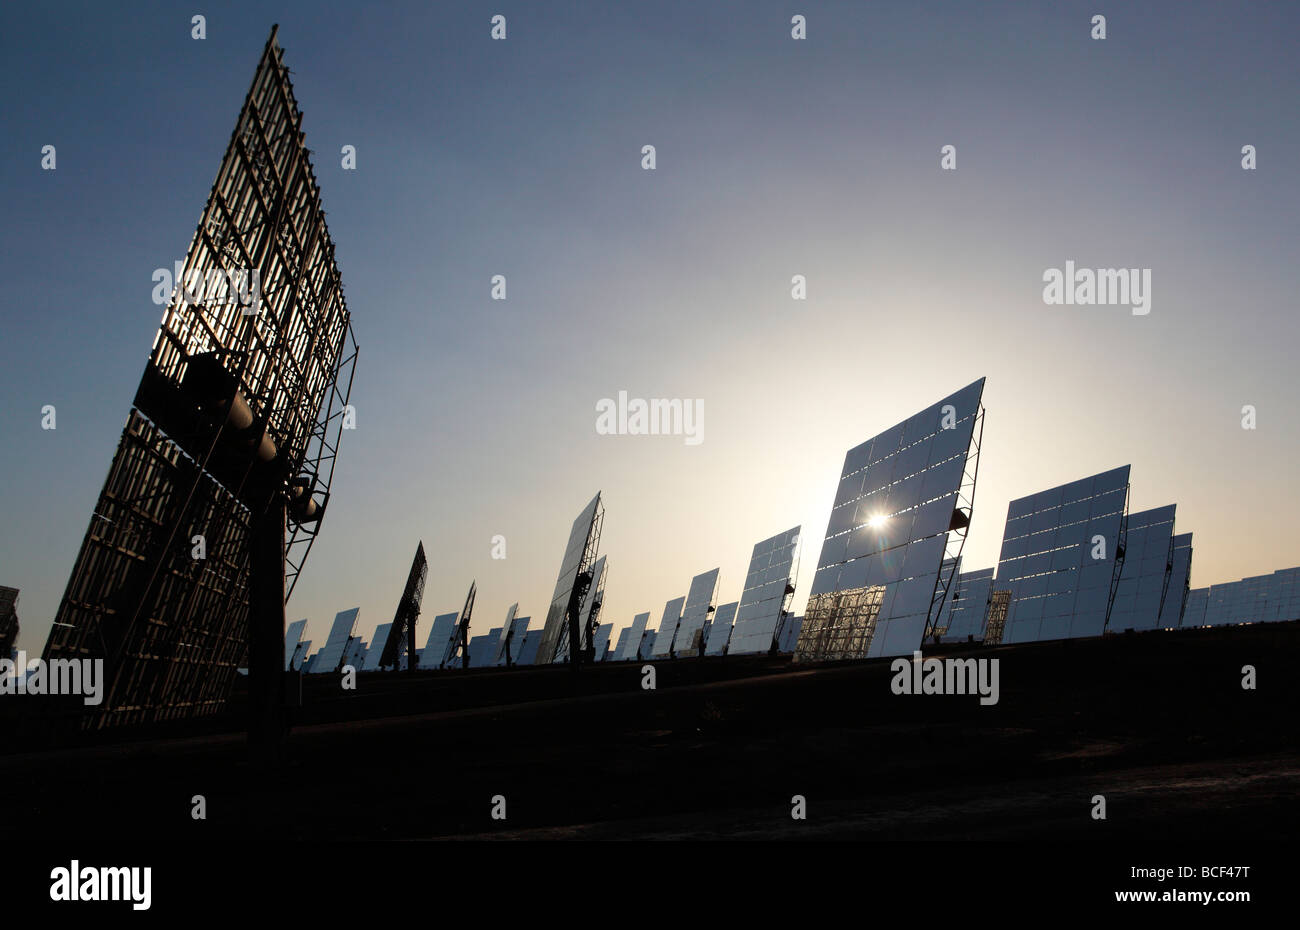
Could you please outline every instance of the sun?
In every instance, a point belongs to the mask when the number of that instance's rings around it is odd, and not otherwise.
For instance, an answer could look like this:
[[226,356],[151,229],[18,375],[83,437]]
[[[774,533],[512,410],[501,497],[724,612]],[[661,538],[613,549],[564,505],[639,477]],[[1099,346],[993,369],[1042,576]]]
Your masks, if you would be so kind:
[[871,517],[868,522],[868,526],[872,528],[879,528],[885,524],[889,519],[887,515],[881,514],[876,514]]

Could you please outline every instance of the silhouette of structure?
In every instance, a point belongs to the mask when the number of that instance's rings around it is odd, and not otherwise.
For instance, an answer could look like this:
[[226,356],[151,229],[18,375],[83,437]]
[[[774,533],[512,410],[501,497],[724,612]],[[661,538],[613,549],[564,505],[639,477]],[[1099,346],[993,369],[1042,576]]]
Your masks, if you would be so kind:
[[329,495],[357,352],[321,199],[301,130],[301,117],[273,27],[161,323],[117,451],[80,549],[46,647],[45,658],[102,658],[107,682],[103,704],[87,711],[86,725],[96,727],[212,714],[225,704],[238,667],[247,660],[257,735],[274,736],[281,728],[285,605],[316,537]]
[[[598,492],[575,520],[566,546],[553,595],[542,632],[536,664],[547,664],[568,659],[575,667],[588,660],[590,640],[582,631],[582,611],[588,595],[595,590],[594,566],[596,562],[604,511]],[[577,649],[570,649],[570,643],[577,643]]]
[[428,569],[427,559],[421,541],[417,547],[404,589],[402,594],[378,664],[384,668],[401,668],[402,659],[406,660],[408,671],[416,667],[416,630]]
[[10,587],[0,586],[0,659],[9,659],[14,651],[17,638],[20,631],[20,626],[16,609],[19,597],[19,589]]
[[468,629],[476,596],[476,582],[472,582],[468,592],[465,604],[461,612],[452,636],[448,642],[445,654],[439,664],[439,668],[447,668],[459,655],[463,668],[468,668],[470,664],[470,645],[468,635]]

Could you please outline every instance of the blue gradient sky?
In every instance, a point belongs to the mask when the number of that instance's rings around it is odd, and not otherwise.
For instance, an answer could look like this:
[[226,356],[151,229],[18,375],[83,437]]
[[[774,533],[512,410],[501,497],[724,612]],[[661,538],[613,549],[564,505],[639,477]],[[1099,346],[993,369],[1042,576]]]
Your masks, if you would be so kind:
[[[150,273],[183,258],[270,27],[278,21],[362,350],[355,390],[359,430],[346,436],[325,529],[288,610],[320,645],[335,611],[359,604],[363,632],[390,620],[418,537],[432,561],[424,616],[459,609],[471,577],[480,585],[473,633],[500,624],[512,601],[541,624],[572,518],[597,489],[606,495],[607,619],[617,627],[685,592],[692,574],[721,565],[720,599],[737,599],[752,543],[798,523],[806,530],[796,609],[802,610],[845,450],[980,376],[987,375],[984,448],[966,568],[995,564],[1008,500],[1120,464],[1133,463],[1133,510],[1177,502],[1179,532],[1194,531],[1193,586],[1300,564],[1294,485],[1300,453],[1295,366],[1300,63],[1293,51],[1300,15],[1296,4],[1144,3],[854,3],[506,3],[441,5],[195,4],[6,6],[0,20],[0,74],[6,89],[0,150],[0,315],[0,583],[21,588],[22,646],[43,645],[160,318]],[[1081,266],[1152,268],[1152,312],[1042,304],[1042,272],[1069,259]],[[595,435],[595,402],[618,394],[704,399],[704,441]],[[808,41],[789,39],[789,17],[808,15]],[[509,300],[489,300],[490,277],[508,275]],[[939,148],[957,145],[958,171],[939,171]],[[191,41],[189,17],[206,11],[208,39]],[[509,39],[489,40],[489,17],[507,15]],[[808,276],[809,300],[790,300],[790,277]],[[1089,39],[1089,18],[1108,15],[1107,41]],[[42,145],[57,145],[58,170],[40,171]],[[1259,429],[1240,429],[1241,405],[1257,405]],[[57,405],[58,430],[39,429],[43,404]],[[640,170],[640,147],[657,146],[658,170]],[[340,170],[339,148],[357,146],[357,171]],[[1241,171],[1239,150],[1258,147],[1259,170]],[[490,559],[492,535],[506,536],[508,559]]]

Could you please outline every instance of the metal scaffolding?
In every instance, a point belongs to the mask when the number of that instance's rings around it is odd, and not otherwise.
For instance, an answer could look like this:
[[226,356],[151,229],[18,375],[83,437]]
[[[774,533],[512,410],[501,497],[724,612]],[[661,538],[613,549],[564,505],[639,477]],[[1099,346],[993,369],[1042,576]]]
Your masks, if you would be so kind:
[[102,657],[108,684],[104,702],[85,719],[91,728],[210,714],[223,706],[238,668],[247,657],[253,677],[254,704],[275,715],[283,663],[284,603],[292,592],[317,533],[328,499],[342,432],[352,413],[348,404],[357,350],[319,192],[301,130],[301,117],[273,27],[174,289],[45,649],[45,657]]

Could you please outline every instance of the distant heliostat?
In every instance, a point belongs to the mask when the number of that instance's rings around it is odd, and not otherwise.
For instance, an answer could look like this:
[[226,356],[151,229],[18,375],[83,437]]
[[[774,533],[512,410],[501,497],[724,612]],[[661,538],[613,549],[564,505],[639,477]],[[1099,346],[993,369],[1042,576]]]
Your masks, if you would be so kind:
[[800,527],[796,526],[756,544],[753,549],[743,591],[727,648],[728,655],[766,653],[774,648],[779,627],[793,597],[799,547]]
[[579,627],[583,606],[592,588],[594,563],[596,562],[604,510],[599,492],[583,509],[573,523],[563,556],[554,591],[542,632],[537,661],[539,665],[567,659],[569,653],[570,626]]
[[995,589],[1011,592],[1001,642],[1008,643],[1099,636],[1105,631],[1119,577],[1125,542],[1130,465],[1124,466],[1009,502]]

